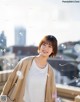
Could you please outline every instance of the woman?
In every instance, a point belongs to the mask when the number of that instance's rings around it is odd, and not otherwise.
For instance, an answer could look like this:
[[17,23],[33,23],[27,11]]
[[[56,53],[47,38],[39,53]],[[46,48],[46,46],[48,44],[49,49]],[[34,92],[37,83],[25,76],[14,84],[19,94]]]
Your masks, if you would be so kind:
[[[57,93],[56,89],[54,73],[53,69],[50,64],[49,64],[47,60],[48,60],[49,57],[52,57],[56,55],[57,53],[57,40],[54,36],[50,35],[46,35],[41,41],[38,47],[38,53],[40,53],[36,56],[26,57],[20,60],[16,67],[15,67],[13,71],[10,75],[4,87],[1,95],[7,95],[8,99],[8,101],[6,102],[56,102],[56,93]],[[13,90],[13,87],[14,91],[11,92],[11,90]],[[14,85],[16,87],[14,88],[14,87]]]

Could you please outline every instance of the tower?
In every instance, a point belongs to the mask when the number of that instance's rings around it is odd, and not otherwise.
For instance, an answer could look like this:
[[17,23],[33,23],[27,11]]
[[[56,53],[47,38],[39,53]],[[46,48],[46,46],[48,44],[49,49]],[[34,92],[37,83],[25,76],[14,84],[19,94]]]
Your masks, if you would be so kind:
[[20,46],[25,46],[26,44],[26,29],[23,27],[15,27],[15,45]]
[[4,47],[2,48],[6,47],[6,37],[4,33],[4,31],[2,31],[0,35],[0,47]]

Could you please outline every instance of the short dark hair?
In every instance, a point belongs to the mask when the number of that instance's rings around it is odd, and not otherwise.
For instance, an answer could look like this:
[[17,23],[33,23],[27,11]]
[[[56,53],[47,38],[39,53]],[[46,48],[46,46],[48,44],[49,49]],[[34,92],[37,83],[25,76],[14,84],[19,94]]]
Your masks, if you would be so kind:
[[58,47],[57,43],[57,39],[52,35],[48,35],[44,36],[44,37],[40,42],[38,48],[38,53],[42,44],[47,42],[52,45],[53,51],[49,56],[50,57],[52,57],[56,55],[57,53]]

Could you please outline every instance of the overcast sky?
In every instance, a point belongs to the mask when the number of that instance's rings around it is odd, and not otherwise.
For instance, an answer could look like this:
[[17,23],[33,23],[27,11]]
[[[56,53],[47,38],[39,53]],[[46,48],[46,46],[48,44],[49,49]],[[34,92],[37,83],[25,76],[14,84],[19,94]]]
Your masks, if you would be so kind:
[[[80,40],[80,3],[63,3],[62,0],[0,0],[0,31],[4,30],[7,38],[7,46],[14,45],[14,30],[15,26],[24,26],[26,28],[27,32],[27,40],[26,45],[30,45],[35,44],[33,45],[38,45],[38,44],[40,40],[44,35],[51,34],[55,36],[58,40],[58,43],[61,43],[65,41],[73,41]],[[72,0],[74,1],[76,0]]]

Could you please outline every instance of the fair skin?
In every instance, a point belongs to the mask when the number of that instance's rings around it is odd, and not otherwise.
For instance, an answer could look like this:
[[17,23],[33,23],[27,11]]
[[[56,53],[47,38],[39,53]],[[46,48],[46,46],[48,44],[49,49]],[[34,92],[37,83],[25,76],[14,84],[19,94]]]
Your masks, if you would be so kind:
[[40,48],[39,51],[39,55],[35,57],[35,61],[38,66],[38,67],[43,69],[44,67],[47,63],[48,58],[49,56],[53,51],[52,45],[51,45],[48,43],[43,43]]

